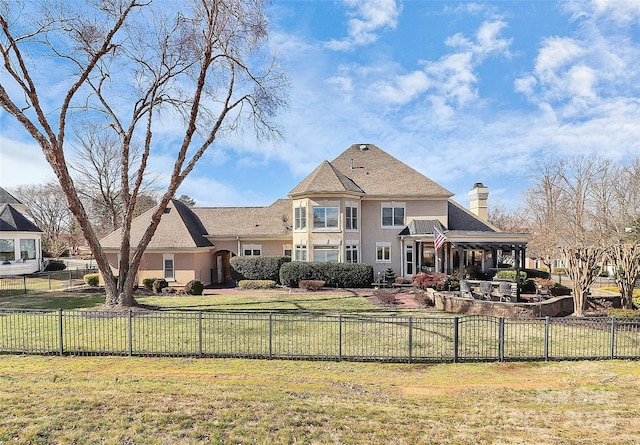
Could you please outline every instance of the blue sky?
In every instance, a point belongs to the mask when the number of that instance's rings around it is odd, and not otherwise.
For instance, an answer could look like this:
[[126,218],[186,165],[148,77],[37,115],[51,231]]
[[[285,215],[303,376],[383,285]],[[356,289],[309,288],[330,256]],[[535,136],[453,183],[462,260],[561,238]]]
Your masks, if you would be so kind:
[[[447,1],[336,0],[310,1],[275,0],[268,8],[271,28],[270,44],[290,78],[289,107],[278,116],[285,138],[272,142],[257,142],[247,135],[223,141],[210,149],[177,193],[190,195],[202,206],[267,205],[285,195],[323,160],[332,160],[353,143],[373,143],[450,190],[460,204],[468,205],[467,192],[478,181],[490,187],[490,204],[500,203],[508,208],[517,207],[534,171],[542,159],[568,159],[579,154],[597,154],[621,163],[640,153],[640,1],[608,0],[564,2],[534,1],[459,2]],[[2,112],[0,183],[3,187],[44,182],[53,176],[39,148]],[[152,159],[151,168],[161,172],[168,159],[158,150]]]

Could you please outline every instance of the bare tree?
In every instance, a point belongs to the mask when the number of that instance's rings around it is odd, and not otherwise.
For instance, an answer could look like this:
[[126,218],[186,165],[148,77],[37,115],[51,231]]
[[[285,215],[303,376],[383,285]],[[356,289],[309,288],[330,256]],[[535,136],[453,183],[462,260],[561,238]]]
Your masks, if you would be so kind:
[[633,291],[637,281],[640,276],[640,244],[623,244],[615,243],[608,246],[606,250],[606,258],[614,266],[614,279],[621,294],[622,304],[623,308],[629,309],[633,309]]
[[74,243],[73,237],[75,220],[67,205],[64,193],[59,184],[52,182],[39,185],[19,186],[12,190],[16,197],[27,206],[27,215],[43,232],[43,248],[53,257],[59,257],[68,247],[73,247],[70,243]]
[[583,316],[587,306],[587,300],[590,288],[597,278],[601,269],[601,264],[604,254],[604,249],[600,247],[568,247],[562,249],[567,265],[567,273],[572,283],[572,290],[574,305],[574,316]]
[[[164,210],[180,185],[209,147],[226,132],[238,131],[242,122],[248,122],[259,137],[277,136],[277,129],[271,120],[275,112],[285,104],[284,93],[288,81],[272,59],[263,57],[267,28],[263,0],[199,0],[157,4],[150,0],[96,0],[85,3],[48,0],[23,6],[16,0],[2,4],[0,19],[1,37],[0,50],[3,60],[0,105],[23,126],[39,145],[56,175],[104,278],[107,306],[132,305],[136,274],[145,250],[154,235]],[[112,131],[119,142],[120,187],[123,215],[117,282],[69,171],[68,146],[69,125],[92,122]],[[180,128],[180,135],[176,140],[175,161],[170,170],[168,183],[151,218],[150,224],[137,245],[132,246],[130,237],[131,223],[149,159],[155,146],[155,136],[168,121]],[[54,60],[59,85],[67,85],[63,95],[48,96],[40,74],[42,60]],[[140,161],[132,165],[133,149],[141,146]]]

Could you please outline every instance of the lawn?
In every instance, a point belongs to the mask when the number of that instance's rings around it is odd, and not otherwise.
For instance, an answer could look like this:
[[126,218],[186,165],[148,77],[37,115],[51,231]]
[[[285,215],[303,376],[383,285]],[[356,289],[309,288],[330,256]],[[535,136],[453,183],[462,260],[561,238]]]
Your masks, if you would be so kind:
[[628,361],[411,365],[370,363],[281,361],[228,359],[2,356],[0,368],[0,443],[33,444],[71,443],[94,444],[189,444],[194,443],[243,444],[265,443],[352,444],[634,444],[640,442],[640,363]]

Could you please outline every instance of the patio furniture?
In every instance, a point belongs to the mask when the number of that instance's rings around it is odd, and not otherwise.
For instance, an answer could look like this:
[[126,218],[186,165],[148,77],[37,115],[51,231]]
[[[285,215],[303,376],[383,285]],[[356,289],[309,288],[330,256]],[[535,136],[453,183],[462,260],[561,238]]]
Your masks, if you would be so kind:
[[460,280],[460,296],[464,298],[473,298],[470,285],[467,280]]
[[500,301],[503,302],[510,302],[513,300],[512,293],[512,284],[509,282],[500,282],[498,285],[498,290],[500,297]]
[[481,294],[483,298],[487,300],[491,300],[492,285],[491,281],[480,281],[479,285],[479,289]]

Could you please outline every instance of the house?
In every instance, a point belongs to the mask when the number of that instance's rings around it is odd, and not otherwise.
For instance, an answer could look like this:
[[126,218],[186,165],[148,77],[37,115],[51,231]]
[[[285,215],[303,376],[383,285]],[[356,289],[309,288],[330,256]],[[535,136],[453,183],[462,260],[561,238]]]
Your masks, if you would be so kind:
[[[469,193],[471,207],[469,211],[453,201],[451,192],[372,144],[354,144],[332,161],[324,161],[289,192],[287,199],[280,199],[267,207],[235,207],[191,208],[176,200],[171,201],[145,254],[139,272],[139,278],[164,277],[179,286],[195,278],[205,283],[222,283],[230,279],[229,260],[234,255],[289,255],[293,261],[360,262],[372,265],[376,275],[391,267],[398,276],[409,278],[420,271],[450,273],[457,269],[473,268],[483,273],[499,267],[508,257],[518,268],[523,262],[527,234],[500,232],[487,222],[488,187],[477,183]],[[117,265],[120,231],[116,231],[103,239],[101,243],[113,267]],[[137,243],[148,226],[152,210],[133,220],[131,234],[133,246]],[[437,250],[434,245],[435,235],[442,236]]]
[[0,186],[0,276],[24,275],[40,271],[43,265],[42,258],[41,237],[43,232],[35,224],[25,217],[23,213],[26,212],[26,206]]

